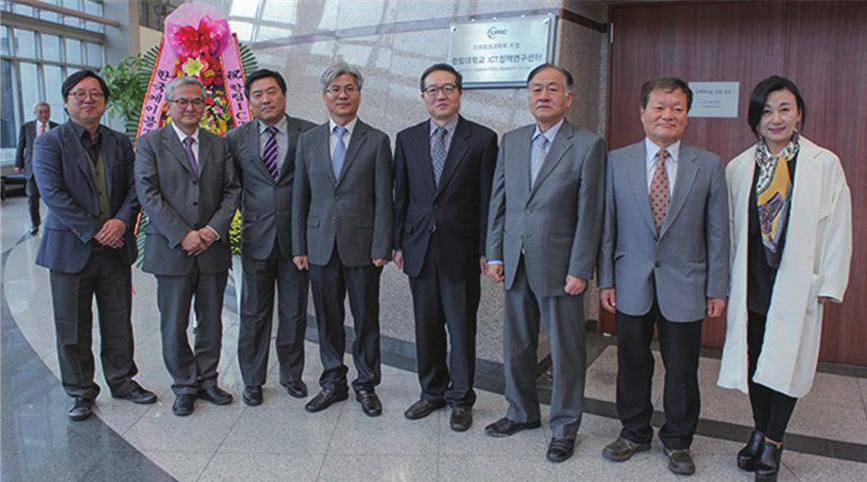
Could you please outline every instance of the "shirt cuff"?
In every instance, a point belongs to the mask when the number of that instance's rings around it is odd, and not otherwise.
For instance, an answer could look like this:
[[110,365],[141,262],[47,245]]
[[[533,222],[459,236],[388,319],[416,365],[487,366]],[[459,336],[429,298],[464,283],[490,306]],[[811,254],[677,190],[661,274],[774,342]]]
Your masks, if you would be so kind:
[[221,238],[218,232],[213,228],[209,225],[206,225],[205,228],[209,230],[216,236],[216,240],[220,240]]
[[490,264],[497,264],[502,265],[503,263],[503,261],[501,260],[487,260],[487,263]]

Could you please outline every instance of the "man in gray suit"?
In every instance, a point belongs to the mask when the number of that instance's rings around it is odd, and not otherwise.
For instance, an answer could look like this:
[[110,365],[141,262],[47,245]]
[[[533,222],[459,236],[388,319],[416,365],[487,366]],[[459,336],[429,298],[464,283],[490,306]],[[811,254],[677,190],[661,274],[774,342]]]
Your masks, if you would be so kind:
[[[223,296],[231,262],[228,230],[235,211],[240,191],[227,141],[198,127],[205,105],[203,88],[199,81],[190,77],[178,77],[168,84],[166,95],[172,120],[171,124],[142,137],[137,144],[135,171],[136,188],[143,208],[148,217],[143,270],[156,276],[158,305],[160,313],[164,362],[174,381],[172,388],[176,396],[172,411],[179,416],[192,414],[197,396],[217,405],[231,404],[232,396],[217,386],[217,368],[221,352]],[[194,297],[197,323],[195,333],[195,351],[191,350],[187,336],[191,304]]]
[[243,275],[238,350],[238,359],[245,388],[241,398],[247,405],[256,406],[263,402],[262,386],[267,375],[276,283],[279,290],[276,348],[280,372],[280,382],[294,398],[307,397],[307,389],[302,379],[307,311],[308,279],[306,271],[299,270],[292,262],[291,227],[291,207],[296,145],[299,134],[313,127],[313,123],[286,115],[286,82],[278,72],[263,69],[253,72],[246,80],[246,90],[257,119],[229,132],[227,137],[242,188],[241,207],[243,221],[242,236],[242,255]]
[[601,229],[603,206],[605,150],[604,141],[590,132],[573,126],[564,119],[573,101],[573,78],[569,72],[555,65],[542,64],[528,75],[529,107],[537,123],[506,133],[501,142],[492,191],[487,238],[488,275],[497,282],[505,281],[504,332],[504,365],[508,411],[505,417],[486,427],[487,435],[505,437],[525,429],[540,427],[540,411],[536,387],[537,347],[540,322],[549,336],[553,369],[550,424],[553,437],[546,456],[551,462],[561,462],[572,456],[583,409],[585,362],[583,294],[594,270]]
[[33,172],[32,163],[34,140],[40,135],[45,134],[49,130],[55,128],[58,124],[50,120],[51,108],[47,102],[41,101],[34,106],[35,120],[23,124],[20,130],[16,152],[15,164],[17,172],[23,172],[26,180],[25,186],[31,221],[30,231],[31,235],[37,235],[41,221],[40,212],[40,195]]
[[379,335],[379,288],[382,269],[391,255],[393,230],[392,159],[388,135],[357,119],[364,79],[359,71],[341,61],[326,69],[319,79],[330,120],[302,134],[298,141],[293,198],[292,227],[294,262],[299,269],[309,269],[319,337],[320,353],[324,370],[320,380],[321,392],[308,402],[305,408],[312,413],[323,410],[334,403],[348,398],[347,367],[342,363],[345,344],[344,319],[344,301],[348,290],[355,331],[352,352],[358,374],[352,385],[364,413],[371,417],[381,415],[382,407],[375,390],[381,379]]
[[724,310],[728,287],[729,241],[726,182],[719,156],[681,142],[693,94],[683,79],[665,78],[644,83],[641,93],[640,115],[646,136],[641,142],[610,152],[607,169],[605,223],[598,268],[601,306],[616,315],[618,351],[617,408],[623,427],[619,438],[604,448],[603,455],[611,461],[626,461],[636,452],[648,450],[653,433],[651,393],[654,359],[650,349],[654,328],[658,328],[660,349],[666,370],[664,394],[665,423],[659,432],[672,473],[688,475],[696,471],[689,449],[698,422],[700,405],[697,374],[703,317],[719,317]]

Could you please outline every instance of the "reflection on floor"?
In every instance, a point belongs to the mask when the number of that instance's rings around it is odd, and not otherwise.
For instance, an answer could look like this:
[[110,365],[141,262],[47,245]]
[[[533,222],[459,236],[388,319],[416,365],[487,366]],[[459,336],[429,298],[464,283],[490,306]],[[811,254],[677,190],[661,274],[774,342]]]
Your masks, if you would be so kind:
[[[139,381],[161,397],[155,406],[138,406],[112,399],[105,390],[97,401],[96,417],[78,424],[66,420],[69,403],[59,386],[47,272],[33,265],[38,240],[22,236],[25,227],[23,199],[3,202],[2,240],[3,262],[2,480],[278,480],[672,480],[657,440],[652,450],[621,464],[608,463],[599,455],[603,446],[617,436],[620,424],[611,416],[616,368],[616,347],[606,346],[588,369],[587,397],[593,400],[581,426],[575,457],[560,465],[549,464],[543,457],[551,434],[547,426],[505,439],[485,437],[482,427],[503,415],[506,405],[502,395],[480,389],[473,428],[465,434],[450,431],[446,409],[418,422],[404,419],[403,412],[419,395],[414,372],[385,365],[379,393],[384,405],[383,417],[368,418],[351,398],[315,415],[304,412],[304,401],[289,397],[277,382],[276,356],[271,356],[272,365],[263,406],[248,407],[239,402],[241,387],[236,354],[238,325],[234,309],[225,311],[220,384],[235,395],[235,403],[220,408],[200,401],[193,416],[182,418],[171,415],[170,379],[162,363],[153,277],[135,271],[134,323]],[[867,460],[867,378],[820,374],[813,392],[800,403],[792,422],[792,433],[830,447],[786,451],[781,480],[865,480],[867,465],[852,460]],[[751,480],[734,465],[734,455],[742,444],[731,440],[731,427],[744,429],[751,422],[745,395],[715,387],[718,360],[703,357],[701,367],[703,431],[718,436],[698,436],[692,447],[701,480]],[[317,345],[308,342],[304,379],[314,393],[320,368]],[[661,383],[654,385],[658,408]],[[856,453],[835,454],[834,449]]]

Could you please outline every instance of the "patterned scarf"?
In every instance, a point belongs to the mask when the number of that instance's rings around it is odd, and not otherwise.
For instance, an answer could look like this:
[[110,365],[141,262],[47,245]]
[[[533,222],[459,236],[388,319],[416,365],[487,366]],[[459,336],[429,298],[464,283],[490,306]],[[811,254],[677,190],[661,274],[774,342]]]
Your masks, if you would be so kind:
[[793,183],[787,163],[796,157],[800,148],[797,131],[783,150],[776,157],[771,154],[764,138],[760,139],[756,150],[755,161],[759,168],[758,177],[756,183],[757,205],[762,238],[769,263],[775,267],[779,265],[779,245],[782,234],[785,230],[789,205],[791,201],[790,197]]

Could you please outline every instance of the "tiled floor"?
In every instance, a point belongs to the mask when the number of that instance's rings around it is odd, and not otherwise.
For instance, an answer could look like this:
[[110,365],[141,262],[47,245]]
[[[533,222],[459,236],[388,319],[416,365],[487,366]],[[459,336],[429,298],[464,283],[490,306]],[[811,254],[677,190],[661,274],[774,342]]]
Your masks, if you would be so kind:
[[[607,480],[673,480],[657,440],[650,451],[618,465],[604,461],[600,454],[602,447],[617,436],[620,424],[614,419],[585,413],[575,457],[560,465],[549,464],[543,456],[551,433],[546,426],[502,440],[485,436],[483,427],[503,415],[506,405],[502,395],[479,390],[472,430],[459,434],[450,430],[446,409],[418,422],[404,419],[403,410],[419,396],[415,373],[384,365],[380,394],[385,408],[382,417],[367,418],[352,399],[313,415],[303,411],[304,401],[289,397],[276,382],[276,357],[271,357],[272,366],[263,406],[248,407],[239,402],[241,386],[236,355],[238,325],[234,310],[225,310],[220,384],[236,396],[234,404],[218,407],[199,402],[193,415],[182,419],[171,414],[170,380],[162,363],[153,278],[135,270],[134,324],[139,381],[160,395],[158,404],[143,407],[112,399],[105,391],[97,401],[97,418],[76,424],[65,419],[68,401],[59,389],[47,271],[33,265],[38,239],[21,238],[24,227],[22,198],[5,201],[2,210],[2,250],[6,254],[3,275],[4,343],[19,332],[18,345],[4,345],[3,364],[31,360],[16,366],[16,378],[3,380],[3,479],[56,480],[158,480],[171,477],[181,481],[240,480],[408,481]],[[799,404],[791,425],[792,433],[867,445],[867,380],[837,375],[819,374],[814,391]],[[867,464],[787,451],[781,480],[867,480]],[[749,408],[745,395],[715,387],[718,360],[703,358],[700,366],[704,418],[749,426]],[[750,476],[737,470],[733,458],[741,443],[698,435],[692,449],[698,465],[698,480],[750,480]],[[613,401],[616,370],[616,347],[608,346],[588,369],[586,397],[606,402]],[[304,380],[314,392],[320,367],[317,345],[308,342]],[[660,396],[662,368],[658,361],[654,387],[655,399]],[[21,396],[14,400],[6,396],[8,389]],[[48,463],[53,470],[32,470]],[[15,431],[9,429],[8,419],[15,419]]]

